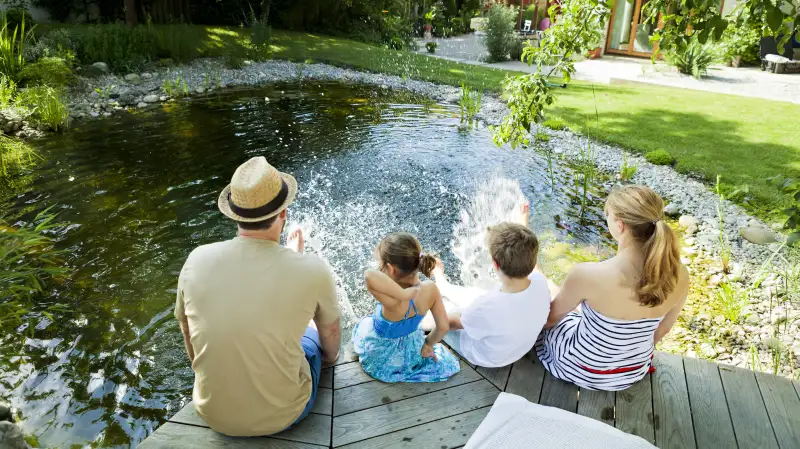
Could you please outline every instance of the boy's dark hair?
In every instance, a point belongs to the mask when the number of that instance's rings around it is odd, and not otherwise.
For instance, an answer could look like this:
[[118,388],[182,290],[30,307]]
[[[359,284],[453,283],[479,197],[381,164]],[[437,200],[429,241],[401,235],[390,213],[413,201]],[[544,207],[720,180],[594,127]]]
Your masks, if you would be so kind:
[[535,234],[528,228],[518,224],[505,222],[488,228],[487,238],[490,255],[497,264],[500,270],[507,276],[513,278],[524,278],[532,273],[537,263],[539,248],[539,243]]
[[276,215],[266,220],[255,222],[246,222],[236,221],[237,225],[242,229],[251,231],[266,230],[270,228],[274,224],[278,217],[278,215]]

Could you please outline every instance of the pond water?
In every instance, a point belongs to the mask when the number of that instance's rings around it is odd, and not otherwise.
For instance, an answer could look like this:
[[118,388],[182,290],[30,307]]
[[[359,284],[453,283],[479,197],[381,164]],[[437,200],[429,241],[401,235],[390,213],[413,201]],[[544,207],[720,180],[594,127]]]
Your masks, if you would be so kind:
[[65,250],[70,276],[42,299],[39,308],[58,303],[66,308],[49,319],[42,315],[34,329],[2,329],[0,365],[0,395],[23,413],[25,432],[36,436],[41,447],[133,447],[190,399],[193,376],[172,311],[177,276],[186,257],[195,246],[233,237],[236,228],[216,210],[216,198],[238,165],[253,156],[264,155],[274,165],[297,176],[301,191],[289,214],[290,222],[303,224],[310,233],[307,248],[329,261],[335,273],[347,326],[375,307],[362,285],[362,271],[371,264],[371,249],[389,232],[403,230],[419,235],[424,248],[441,252],[451,277],[479,284],[481,261],[473,261],[484,225],[512,213],[522,193],[531,201],[532,225],[549,250],[544,252],[593,257],[608,253],[599,199],[608,185],[592,185],[589,204],[581,209],[580,174],[555,159],[551,177],[547,158],[534,151],[495,147],[487,129],[460,130],[457,106],[432,104],[407,94],[376,92],[373,87],[317,83],[302,85],[279,85],[257,90],[235,91],[77,125],[68,133],[35,143],[43,159],[37,168],[4,188],[2,213],[10,223],[23,223],[51,205],[65,225],[55,232],[59,248]]

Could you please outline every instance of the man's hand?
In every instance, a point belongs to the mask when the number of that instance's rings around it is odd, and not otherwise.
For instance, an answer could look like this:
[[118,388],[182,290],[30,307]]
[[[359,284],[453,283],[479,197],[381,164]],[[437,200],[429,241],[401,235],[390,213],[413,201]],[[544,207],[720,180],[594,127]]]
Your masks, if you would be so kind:
[[424,358],[433,358],[435,362],[439,360],[435,354],[433,346],[428,344],[427,340],[426,340],[422,347],[421,352],[421,356]]
[[304,237],[302,228],[297,227],[290,233],[286,243],[286,247],[298,253],[304,253]]

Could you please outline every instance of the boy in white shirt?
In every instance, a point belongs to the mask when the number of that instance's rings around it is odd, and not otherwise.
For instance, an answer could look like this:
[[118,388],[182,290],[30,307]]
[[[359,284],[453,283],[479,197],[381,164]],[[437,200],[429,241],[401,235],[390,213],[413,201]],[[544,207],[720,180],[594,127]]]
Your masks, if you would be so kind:
[[547,280],[537,267],[539,246],[537,236],[526,226],[514,223],[501,223],[488,229],[487,241],[493,264],[501,284],[498,289],[484,293],[470,300],[476,290],[451,285],[444,275],[444,266],[440,262],[433,274],[442,295],[461,308],[460,312],[449,312],[450,331],[443,340],[472,364],[485,367],[502,367],[515,362],[531,350],[548,318],[551,298]]

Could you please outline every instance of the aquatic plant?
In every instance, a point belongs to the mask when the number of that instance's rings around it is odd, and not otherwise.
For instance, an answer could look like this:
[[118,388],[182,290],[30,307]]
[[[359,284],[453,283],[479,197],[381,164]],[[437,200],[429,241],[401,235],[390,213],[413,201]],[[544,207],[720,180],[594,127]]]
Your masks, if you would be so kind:
[[719,253],[720,260],[724,273],[730,273],[731,255],[731,246],[724,229],[725,222],[724,217],[724,205],[725,197],[721,190],[720,181],[721,177],[718,175],[716,179],[716,192],[718,196],[717,209],[719,225],[718,243],[719,247]]
[[5,75],[0,75],[0,108],[7,108],[14,99],[16,95],[17,87],[16,83],[9,77]]
[[721,283],[715,291],[715,294],[722,316],[728,320],[735,323],[739,320],[743,311],[749,300],[749,290],[740,288],[734,284],[726,283]]
[[576,191],[580,194],[580,200],[581,216],[582,218],[589,202],[590,189],[597,175],[596,159],[597,155],[597,151],[592,146],[591,139],[587,138],[585,146],[579,144],[579,152],[576,162],[578,174],[575,178]]
[[[56,278],[67,272],[60,257],[61,252],[54,249],[54,241],[47,234],[48,230],[62,225],[54,223],[55,216],[49,208],[37,215],[34,221],[35,225],[29,225],[15,228],[8,225],[0,219],[0,326],[4,329],[13,329],[26,322],[36,320],[30,315],[34,306],[31,300],[41,293]],[[42,311],[43,315],[48,316],[53,309]]]
[[110,85],[112,86],[97,87],[93,90],[98,94],[98,96],[103,99],[107,99],[110,98],[111,93],[116,86],[117,85]]
[[31,40],[33,28],[26,30],[26,26],[24,18],[19,25],[15,25],[12,30],[8,23],[5,15],[3,15],[2,24],[2,28],[0,28],[0,73],[16,81],[18,80],[19,74],[26,64],[24,53],[27,43]]
[[623,164],[620,169],[620,172],[618,176],[619,180],[626,183],[631,182],[633,177],[638,171],[638,165],[629,165],[628,162],[627,156],[628,155],[624,154],[623,159]]
[[0,135],[0,174],[5,178],[14,172],[27,166],[33,162],[38,156],[33,149],[21,140],[3,135]]
[[70,115],[68,106],[63,94],[60,90],[47,86],[37,86],[22,90],[18,93],[16,102],[18,105],[29,109],[37,122],[48,126],[50,129],[57,132],[68,128]]
[[459,101],[461,116],[461,123],[466,123],[471,126],[476,123],[476,117],[480,110],[483,92],[482,91],[474,90],[467,85],[462,80],[461,85],[462,89]]
[[183,80],[181,75],[177,74],[175,78],[171,80],[169,79],[165,79],[162,84],[162,90],[168,97],[178,98],[190,95],[189,94],[188,85],[185,80]]
[[296,75],[299,83],[302,83],[304,77],[304,73],[305,63],[299,63],[295,65],[296,71]]

